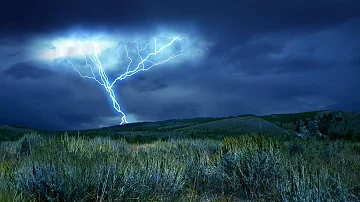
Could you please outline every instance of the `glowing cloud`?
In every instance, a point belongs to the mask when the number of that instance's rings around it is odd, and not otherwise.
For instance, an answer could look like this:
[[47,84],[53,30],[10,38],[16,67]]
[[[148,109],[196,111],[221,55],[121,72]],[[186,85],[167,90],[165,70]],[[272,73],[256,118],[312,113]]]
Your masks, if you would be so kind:
[[[189,38],[178,36],[158,36],[153,37],[146,41],[137,39],[137,40],[117,42],[112,39],[103,40],[97,39],[85,38],[57,39],[52,42],[53,48],[41,53],[41,58],[50,60],[58,58],[65,58],[66,62],[83,78],[91,79],[95,81],[105,89],[111,100],[114,109],[122,115],[121,124],[128,123],[126,115],[120,106],[113,89],[115,84],[119,81],[131,76],[142,71],[147,71],[156,66],[167,63],[181,56],[188,56],[200,51],[192,49]],[[104,67],[102,60],[106,61],[107,56],[111,57],[112,62],[115,58],[123,67],[117,68],[116,78],[111,79]],[[89,74],[84,74],[83,70],[87,70]],[[122,68],[124,73],[118,73]]]

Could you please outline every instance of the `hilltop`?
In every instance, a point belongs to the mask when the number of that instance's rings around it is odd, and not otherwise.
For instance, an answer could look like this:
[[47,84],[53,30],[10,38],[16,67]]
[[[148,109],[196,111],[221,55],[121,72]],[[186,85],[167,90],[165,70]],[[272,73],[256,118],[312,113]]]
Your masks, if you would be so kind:
[[244,134],[256,133],[256,134],[280,138],[286,135],[296,135],[304,137],[311,135],[323,135],[334,139],[349,136],[356,139],[360,134],[360,113],[328,110],[326,111],[317,111],[286,114],[275,114],[262,116],[258,116],[250,114],[218,118],[203,118],[177,119],[153,122],[143,122],[112,126],[102,128],[76,131],[49,131],[13,125],[0,125],[0,137],[4,140],[17,138],[25,133],[37,132],[42,134],[51,135],[60,135],[66,132],[70,135],[83,135],[92,137],[97,136],[110,136],[114,138],[123,138],[133,141],[151,141],[159,139],[178,138],[204,138],[221,139],[225,136],[238,136]]

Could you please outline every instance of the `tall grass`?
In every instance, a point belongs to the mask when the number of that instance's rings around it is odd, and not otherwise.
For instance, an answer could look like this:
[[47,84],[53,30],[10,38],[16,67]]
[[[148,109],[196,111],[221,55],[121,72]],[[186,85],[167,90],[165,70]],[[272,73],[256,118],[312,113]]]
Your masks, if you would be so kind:
[[66,135],[54,138],[45,138],[36,134],[28,134],[16,142],[0,142],[0,201],[346,201],[350,196],[355,200],[360,191],[360,152],[359,145],[340,141],[328,142],[295,140],[281,141],[256,135],[225,138],[221,141],[217,140],[181,139],[154,142],[145,144],[130,144],[123,140],[114,140],[107,138],[70,137]]

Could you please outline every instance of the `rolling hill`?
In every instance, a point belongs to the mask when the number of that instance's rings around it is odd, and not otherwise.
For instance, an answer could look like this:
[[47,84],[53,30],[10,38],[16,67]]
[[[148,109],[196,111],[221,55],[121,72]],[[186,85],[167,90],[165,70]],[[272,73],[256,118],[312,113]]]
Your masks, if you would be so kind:
[[40,130],[18,126],[14,126],[0,125],[0,136],[2,140],[13,139],[20,136],[25,133],[37,132],[47,135],[60,135],[66,132],[70,135],[78,135],[78,131],[82,135],[93,137],[106,135],[116,138],[122,137],[128,140],[132,139],[135,141],[150,141],[160,139],[193,137],[191,138],[207,138],[220,139],[226,136],[236,136],[254,133],[275,137],[282,137],[287,134],[296,130],[297,125],[302,126],[308,124],[309,121],[317,120],[321,121],[325,114],[331,118],[330,124],[328,128],[329,133],[334,133],[345,134],[349,131],[360,134],[360,114],[354,112],[334,111],[329,110],[327,111],[318,111],[287,114],[275,114],[263,116],[257,116],[249,114],[224,118],[203,118],[179,119],[151,122],[132,123],[123,125],[119,125],[95,129],[76,131],[48,131]]

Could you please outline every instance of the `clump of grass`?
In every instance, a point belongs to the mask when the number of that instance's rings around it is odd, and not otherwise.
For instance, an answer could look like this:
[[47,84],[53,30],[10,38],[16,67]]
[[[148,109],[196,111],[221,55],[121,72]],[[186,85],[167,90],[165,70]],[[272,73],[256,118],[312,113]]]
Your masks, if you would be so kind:
[[318,169],[312,168],[311,165],[308,165],[304,162],[299,161],[296,165],[290,164],[287,166],[285,174],[280,178],[281,180],[277,185],[278,194],[277,199],[279,201],[346,201],[346,199],[349,194],[348,189],[345,185],[340,178],[339,174],[331,173],[327,168]]
[[274,145],[274,141],[266,138],[254,135],[252,136],[244,136],[239,139],[233,138],[224,138],[223,144],[225,149],[225,152],[218,162],[218,168],[224,172],[224,176],[226,180],[226,184],[231,185],[226,189],[226,193],[238,193],[242,195],[246,198],[255,199],[260,197],[267,198],[271,197],[276,191],[275,181],[280,178],[283,173],[283,169],[280,164],[281,160],[280,152]]
[[32,134],[27,134],[20,138],[20,139],[18,142],[18,153],[21,155],[30,155],[33,150],[36,146],[38,144],[42,144],[44,141],[44,137],[41,136],[41,135],[34,133],[30,133]]

